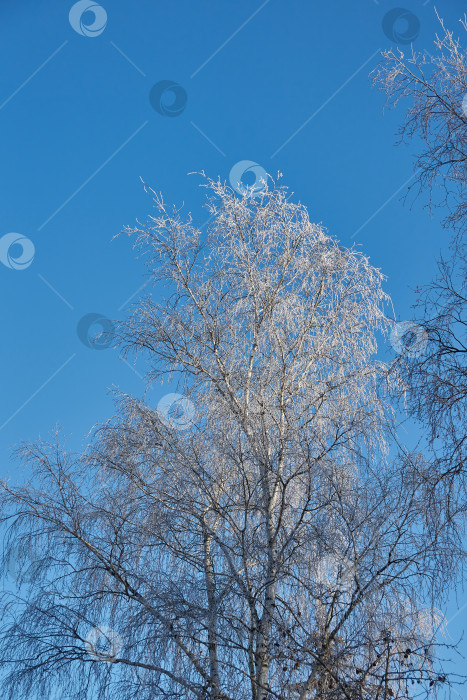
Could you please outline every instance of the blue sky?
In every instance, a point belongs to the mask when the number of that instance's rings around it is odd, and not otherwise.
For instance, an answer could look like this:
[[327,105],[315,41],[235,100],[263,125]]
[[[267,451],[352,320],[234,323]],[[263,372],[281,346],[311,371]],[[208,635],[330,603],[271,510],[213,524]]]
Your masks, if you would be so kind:
[[[1,324],[3,340],[0,346],[0,423],[1,475],[21,478],[21,468],[9,459],[12,445],[46,435],[59,422],[73,447],[79,447],[92,426],[112,414],[111,386],[140,395],[144,386],[139,376],[110,349],[100,351],[86,347],[77,335],[77,322],[90,312],[113,318],[123,315],[126,303],[145,282],[143,264],[136,259],[127,237],[111,240],[123,227],[148,214],[152,204],[143,190],[140,177],[172,203],[184,203],[198,221],[205,221],[198,178],[187,173],[204,170],[209,176],[228,179],[231,168],[239,161],[252,160],[274,175],[279,169],[294,195],[308,207],[312,220],[320,222],[346,246],[355,242],[387,276],[386,290],[391,294],[399,321],[410,317],[415,285],[428,281],[435,271],[435,258],[448,242],[437,218],[430,218],[420,198],[411,207],[400,199],[413,172],[414,144],[395,148],[395,133],[403,112],[383,112],[383,94],[371,88],[368,73],[377,64],[379,50],[395,45],[382,30],[383,18],[398,4],[392,1],[236,0],[137,0],[133,3],[102,0],[93,37],[85,34],[95,15],[75,11],[70,22],[71,0],[2,0],[0,7],[0,168],[1,208],[0,239],[11,231],[32,240],[36,253],[33,262],[19,271],[0,263]],[[431,50],[437,22],[432,0],[403,0],[403,7],[418,19],[419,29],[413,47]],[[148,99],[153,86],[165,80],[181,86],[181,113],[172,117],[158,113]],[[466,5],[460,0],[439,0],[436,7],[448,26],[454,29]],[[448,627],[454,638],[460,632],[463,612]],[[452,615],[465,601],[453,602]],[[403,19],[394,30],[406,32]]]

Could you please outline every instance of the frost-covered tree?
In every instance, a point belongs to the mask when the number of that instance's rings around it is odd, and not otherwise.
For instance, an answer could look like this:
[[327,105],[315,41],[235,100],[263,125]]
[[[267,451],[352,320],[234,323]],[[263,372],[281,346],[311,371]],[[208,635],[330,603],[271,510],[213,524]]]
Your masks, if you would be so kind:
[[445,217],[445,224],[465,233],[467,218],[467,57],[466,53],[467,15],[463,16],[455,32],[446,28],[442,19],[438,18],[440,27],[434,42],[434,51],[417,52],[412,46],[407,54],[399,49],[382,51],[382,61],[372,75],[373,83],[386,93],[388,105],[394,107],[400,104],[407,110],[399,131],[401,141],[414,140],[417,153],[415,164],[415,181],[422,191],[427,190],[430,194],[430,204],[441,207]]
[[457,27],[459,34],[446,28],[441,19],[433,53],[410,51],[408,55],[399,50],[384,51],[382,62],[373,74],[374,83],[384,91],[391,106],[402,105],[407,110],[400,129],[401,140],[413,139],[417,149],[415,180],[421,189],[429,192],[431,204],[442,208],[445,226],[453,228],[455,235],[450,246],[439,260],[437,274],[431,282],[418,289],[415,320],[428,342],[426,350],[415,357],[400,356],[397,369],[404,378],[403,395],[409,412],[426,425],[428,441],[432,456],[432,484],[435,489],[439,486],[447,489],[446,497],[455,502],[460,499],[465,503],[467,439],[467,256],[465,236],[467,229],[467,51],[466,47],[467,19],[465,15]]
[[3,484],[8,542],[6,557],[17,557],[19,591],[6,593],[0,656],[6,670],[3,697],[14,699],[59,688],[63,698],[208,698],[214,700],[422,698],[448,682],[438,660],[438,631],[443,618],[435,608],[455,572],[458,543],[439,506],[426,500],[426,464],[421,456],[388,451],[392,420],[383,395],[388,368],[377,359],[377,338],[387,330],[382,275],[356,249],[343,249],[271,180],[261,192],[236,193],[220,182],[206,181],[211,222],[205,234],[153,193],[157,212],[143,225],[129,231],[146,261],[156,292],[138,301],[117,331],[116,342],[127,355],[142,354],[147,363],[149,384],[167,379],[179,393],[178,410],[119,394],[116,416],[97,430],[84,455],[70,455],[57,444],[28,446],[22,452],[33,473],[29,482],[17,487]]

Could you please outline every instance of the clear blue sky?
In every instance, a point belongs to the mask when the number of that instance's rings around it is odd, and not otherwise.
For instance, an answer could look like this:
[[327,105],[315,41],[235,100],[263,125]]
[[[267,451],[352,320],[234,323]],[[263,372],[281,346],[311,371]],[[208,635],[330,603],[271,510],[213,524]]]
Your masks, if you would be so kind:
[[[435,271],[434,258],[447,243],[447,236],[417,200],[412,208],[399,199],[413,171],[414,144],[395,148],[395,133],[402,112],[382,112],[383,95],[370,87],[368,74],[378,61],[378,49],[394,45],[381,29],[384,15],[398,4],[387,0],[339,0],[324,2],[309,0],[172,0],[102,1],[94,37],[85,34],[95,15],[74,13],[75,30],[69,22],[72,0],[2,0],[0,4],[0,173],[1,209],[0,238],[12,231],[31,239],[36,258],[20,271],[0,263],[1,320],[0,371],[1,392],[0,423],[1,475],[23,478],[9,456],[12,444],[45,436],[57,422],[77,448],[90,428],[113,413],[109,386],[141,395],[143,382],[111,349],[99,351],[84,346],[75,331],[80,318],[92,311],[114,319],[123,313],[122,305],[144,282],[142,263],[135,258],[127,238],[111,239],[122,227],[149,212],[151,204],[141,185],[140,177],[170,201],[186,204],[200,222],[206,217],[200,207],[203,194],[190,172],[204,170],[208,175],[227,179],[232,166],[240,160],[253,160],[273,174],[280,170],[296,198],[308,206],[312,220],[322,222],[345,246],[355,242],[388,277],[386,289],[391,294],[399,321],[410,317],[414,286],[427,281]],[[177,117],[159,115],[148,99],[152,87],[162,80],[173,81],[186,92],[186,104]],[[400,0],[419,19],[420,29],[413,46],[430,50],[437,25],[433,0]],[[452,29],[466,8],[462,0],[437,0],[437,9]],[[461,629],[462,612],[448,628],[454,638]],[[453,602],[453,614],[465,601]],[[405,32],[403,19],[397,31]]]

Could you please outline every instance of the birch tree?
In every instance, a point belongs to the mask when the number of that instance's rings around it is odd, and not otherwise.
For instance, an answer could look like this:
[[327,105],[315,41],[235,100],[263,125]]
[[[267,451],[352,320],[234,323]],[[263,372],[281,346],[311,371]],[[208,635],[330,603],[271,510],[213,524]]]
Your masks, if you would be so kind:
[[430,195],[430,204],[441,207],[445,225],[464,233],[467,219],[467,62],[466,49],[467,15],[460,19],[455,31],[447,28],[439,16],[439,33],[435,36],[433,52],[417,52],[412,46],[408,54],[398,49],[382,51],[382,60],[372,75],[373,83],[386,93],[388,107],[402,106],[406,111],[399,130],[400,142],[414,140],[417,151],[415,162],[414,187],[418,183],[420,191],[427,191]]
[[271,179],[261,192],[246,191],[241,197],[219,181],[206,181],[211,222],[205,234],[152,191],[156,210],[145,223],[127,230],[145,261],[156,292],[139,300],[118,328],[116,341],[125,355],[146,358],[148,385],[164,381],[177,392],[173,408],[118,393],[115,416],[99,428],[82,455],[69,455],[59,441],[24,447],[22,456],[31,469],[31,480],[20,486],[3,485],[5,525],[8,529],[6,560],[15,557],[19,590],[6,593],[0,657],[5,667],[4,697],[14,699],[38,692],[42,698],[55,686],[64,698],[200,698],[220,700],[423,698],[453,681],[442,668],[442,615],[438,608],[456,572],[460,544],[441,504],[426,501],[427,465],[422,456],[389,448],[393,420],[386,399],[387,366],[377,359],[378,342],[389,329],[381,274],[360,252],[342,247]]
[[446,227],[455,233],[449,246],[439,260],[437,273],[430,283],[418,287],[414,321],[420,326],[428,341],[426,351],[412,358],[402,355],[397,364],[397,370],[404,379],[403,396],[409,412],[425,425],[428,445],[432,455],[432,485],[448,489],[445,496],[451,500],[465,499],[467,400],[467,257],[465,239],[467,219],[467,56],[466,45],[467,19],[464,15],[455,32],[445,27],[443,20],[439,18],[439,33],[436,37],[433,53],[411,51],[407,56],[400,50],[385,51],[380,65],[373,74],[374,83],[386,93],[389,105],[393,107],[399,104],[407,109],[399,130],[401,140],[414,140],[418,151],[415,164],[415,181],[422,191],[429,191],[430,203],[441,208]]

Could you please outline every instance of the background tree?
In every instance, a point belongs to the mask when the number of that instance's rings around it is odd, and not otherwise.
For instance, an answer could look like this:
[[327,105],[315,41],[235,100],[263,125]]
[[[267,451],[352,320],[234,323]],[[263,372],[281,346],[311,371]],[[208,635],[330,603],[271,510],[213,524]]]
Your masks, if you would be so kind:
[[56,444],[24,447],[23,456],[32,469],[31,481],[19,487],[3,484],[10,556],[17,557],[19,592],[6,593],[0,657],[5,665],[4,697],[16,698],[58,687],[66,698],[206,698],[228,700],[287,698],[338,700],[423,697],[448,683],[439,658],[437,634],[442,619],[436,609],[456,571],[459,548],[451,522],[443,517],[443,505],[426,500],[428,466],[420,455],[387,456],[392,414],[381,395],[388,368],[376,359],[378,333],[387,331],[382,275],[359,252],[342,248],[274,183],[255,197],[239,197],[222,183],[207,181],[212,222],[206,236],[154,194],[157,211],[144,226],[129,230],[146,260],[152,280],[167,297],[157,304],[150,296],[138,302],[116,336],[125,353],[143,353],[148,362],[148,382],[177,378],[182,397],[171,412],[128,396],[117,396],[118,415],[98,429],[85,454],[72,457]]
[[446,214],[444,224],[453,229],[454,235],[449,251],[438,261],[438,272],[433,281],[419,289],[415,320],[426,334],[427,342],[426,350],[416,357],[400,356],[397,366],[405,381],[403,392],[410,413],[422,421],[428,429],[428,439],[433,455],[432,484],[439,484],[441,478],[448,489],[450,498],[465,497],[465,479],[467,439],[467,339],[466,335],[467,275],[465,237],[467,218],[467,54],[465,45],[466,17],[459,24],[464,43],[440,23],[440,35],[435,38],[435,54],[412,52],[407,56],[400,50],[383,51],[383,61],[373,75],[374,83],[385,91],[390,105],[395,106],[400,101],[407,105],[406,116],[400,130],[401,139],[414,138],[416,145],[423,144],[415,161],[416,179],[421,190],[429,190],[431,204],[440,205]]
[[430,194],[430,204],[440,206],[446,215],[445,224],[465,232],[467,212],[467,62],[465,43],[465,33],[467,29],[467,20],[465,16],[459,25],[464,43],[444,26],[443,20],[439,18],[441,35],[435,37],[435,53],[417,52],[412,48],[407,56],[399,49],[382,51],[383,60],[372,75],[374,83],[386,93],[389,106],[394,107],[402,100],[407,105],[406,117],[399,130],[400,141],[414,138],[420,149],[415,162],[416,181],[421,191],[428,190]]

